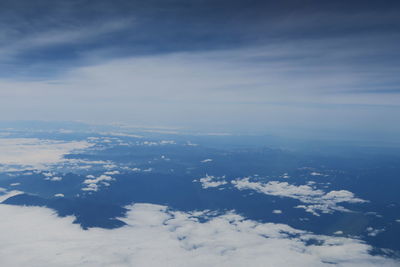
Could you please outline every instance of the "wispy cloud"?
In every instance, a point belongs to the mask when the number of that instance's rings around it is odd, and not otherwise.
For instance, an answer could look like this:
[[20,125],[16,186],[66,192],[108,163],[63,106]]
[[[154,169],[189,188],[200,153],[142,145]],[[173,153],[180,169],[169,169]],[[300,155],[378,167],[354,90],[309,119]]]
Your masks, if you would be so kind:
[[[34,53],[35,50],[42,49],[51,49],[58,46],[77,46],[84,43],[93,43],[99,41],[100,38],[105,36],[108,34],[117,33],[131,27],[135,24],[130,20],[117,19],[110,21],[104,21],[83,26],[77,25],[63,25],[56,28],[51,28],[36,32],[26,33],[21,36],[17,35],[8,36],[5,34],[4,39],[8,40],[0,45],[0,59],[4,61],[9,61],[18,60],[20,56],[25,56],[29,58],[29,53]],[[27,60],[26,64],[31,64]]]
[[[76,68],[57,78],[45,81],[0,81],[1,114],[14,114],[12,119],[59,119],[96,121],[100,116],[103,121],[118,121],[147,125],[173,125],[181,127],[194,127],[216,131],[267,131],[290,127],[311,133],[341,135],[347,132],[357,131],[358,136],[367,135],[371,136],[392,133],[392,140],[400,130],[396,123],[399,110],[400,94],[393,92],[372,95],[366,91],[375,88],[381,90],[399,83],[397,75],[393,75],[397,62],[382,67],[379,63],[364,64],[361,59],[370,57],[368,50],[358,49],[346,50],[346,46],[332,39],[320,43],[308,42],[224,51],[213,51],[197,53],[180,53],[126,58],[107,61],[100,64]],[[377,88],[378,82],[387,85]],[[333,52],[325,53],[331,46]],[[1,119],[11,119],[3,115]]]

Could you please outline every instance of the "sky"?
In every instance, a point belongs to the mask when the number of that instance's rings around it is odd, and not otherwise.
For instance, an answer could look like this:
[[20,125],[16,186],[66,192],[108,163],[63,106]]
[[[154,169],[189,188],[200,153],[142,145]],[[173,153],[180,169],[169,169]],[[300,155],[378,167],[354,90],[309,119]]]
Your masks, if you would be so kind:
[[79,121],[94,123],[125,123],[134,125],[161,126],[204,132],[225,132],[255,134],[275,134],[296,137],[385,141],[400,141],[400,74],[400,3],[396,1],[297,1],[192,0],[110,1],[96,0],[55,1],[1,0],[0,5],[0,120],[46,120]]

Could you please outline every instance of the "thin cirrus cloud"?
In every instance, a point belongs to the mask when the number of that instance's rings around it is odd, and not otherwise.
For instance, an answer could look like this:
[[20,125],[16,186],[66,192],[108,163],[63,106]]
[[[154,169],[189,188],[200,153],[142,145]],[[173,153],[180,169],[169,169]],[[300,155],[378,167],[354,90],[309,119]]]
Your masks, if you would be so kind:
[[330,266],[334,263],[340,266],[396,266],[396,262],[381,256],[373,256],[368,253],[370,247],[357,239],[317,235],[295,229],[283,224],[261,223],[245,219],[233,213],[229,213],[215,217],[205,222],[200,222],[198,217],[207,214],[203,212],[185,212],[171,211],[164,206],[149,204],[136,204],[129,207],[130,211],[124,220],[128,225],[112,230],[93,228],[85,231],[72,222],[72,217],[59,218],[50,209],[35,207],[24,207],[0,205],[1,220],[0,225],[2,240],[0,254],[3,264],[10,266],[33,265],[37,266],[44,265],[69,266],[74,265],[97,266],[101,265],[128,266],[242,266],[246,265],[257,266]]

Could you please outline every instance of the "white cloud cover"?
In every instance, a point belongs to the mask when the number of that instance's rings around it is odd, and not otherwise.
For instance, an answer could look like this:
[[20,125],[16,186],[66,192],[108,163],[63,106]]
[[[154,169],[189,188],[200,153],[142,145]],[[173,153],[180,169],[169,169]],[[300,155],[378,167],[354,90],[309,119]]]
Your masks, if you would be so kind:
[[21,169],[44,169],[49,165],[63,162],[65,159],[62,157],[74,150],[87,148],[91,146],[87,141],[61,141],[32,138],[0,138],[0,165],[4,165],[0,170],[6,171],[16,169],[6,165],[24,167]]
[[318,212],[327,213],[331,213],[334,211],[339,211],[346,212],[351,211],[337,204],[342,203],[362,203],[367,201],[359,198],[356,198],[352,192],[345,190],[334,190],[327,193],[310,185],[293,185],[286,182],[272,181],[265,183],[251,181],[249,177],[235,180],[231,182],[238,190],[254,190],[261,193],[274,196],[287,197],[297,199],[307,205],[298,205],[297,208],[302,208],[314,215],[319,216]]
[[[136,204],[129,207],[130,211],[124,220],[128,226],[112,230],[93,228],[86,231],[72,223],[73,217],[59,218],[49,209],[37,207],[25,207],[0,205],[0,234],[2,238],[0,245],[0,260],[3,266],[145,266],[171,266],[175,267],[184,266],[294,266],[298,267],[329,266],[335,263],[339,266],[398,266],[398,262],[387,258],[368,254],[370,247],[357,239],[317,235],[294,229],[284,224],[260,223],[245,219],[238,215],[231,213],[218,216],[204,223],[200,223],[196,216],[203,212],[190,213],[170,211],[164,206],[148,204]],[[309,240],[318,240],[318,245],[305,245]]]

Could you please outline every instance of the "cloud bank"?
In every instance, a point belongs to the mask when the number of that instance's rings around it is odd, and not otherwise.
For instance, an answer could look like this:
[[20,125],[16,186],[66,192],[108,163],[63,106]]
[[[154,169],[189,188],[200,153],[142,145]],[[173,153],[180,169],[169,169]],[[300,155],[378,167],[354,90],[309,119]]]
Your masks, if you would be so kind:
[[368,252],[371,248],[360,240],[347,238],[324,236],[294,229],[286,225],[251,221],[233,213],[221,215],[202,223],[198,219],[204,212],[187,212],[172,211],[164,206],[148,204],[136,204],[129,207],[130,211],[124,220],[128,226],[112,230],[93,228],[86,231],[72,223],[73,217],[59,218],[51,210],[44,208],[0,205],[0,232],[2,239],[0,246],[0,258],[3,266],[159,266],[308,266],[360,266],[398,266],[398,262],[379,256],[372,256]]
[[0,138],[0,167],[3,171],[12,169],[14,167],[29,169],[44,169],[48,165],[59,163],[64,161],[63,156],[74,150],[87,148],[91,146],[87,141],[61,141],[31,138]]

